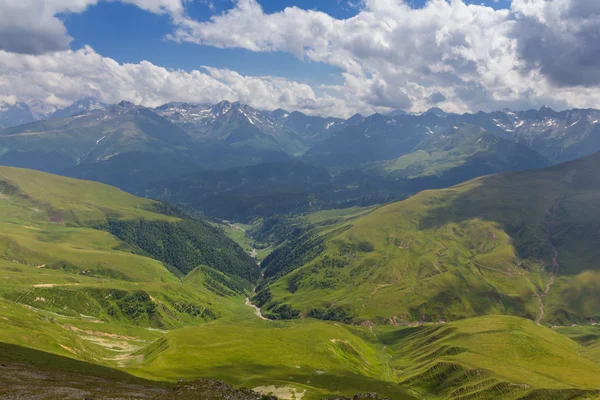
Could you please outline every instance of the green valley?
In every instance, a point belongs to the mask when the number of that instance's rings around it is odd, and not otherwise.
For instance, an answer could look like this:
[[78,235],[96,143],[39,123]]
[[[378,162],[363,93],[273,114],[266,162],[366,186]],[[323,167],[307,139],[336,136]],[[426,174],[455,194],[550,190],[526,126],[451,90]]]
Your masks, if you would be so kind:
[[267,258],[263,264],[267,278],[257,298],[266,311],[279,309],[296,310],[290,314],[332,318],[337,314],[344,320],[383,322],[407,322],[451,320],[480,315],[509,314],[558,325],[597,321],[600,315],[597,299],[598,217],[595,198],[600,194],[600,182],[595,171],[600,167],[600,155],[590,157],[546,169],[487,176],[448,189],[422,192],[404,201],[386,205],[350,222],[342,222],[315,230]]
[[[211,383],[174,384],[204,378],[222,380],[238,388],[247,387],[265,395],[273,394],[282,399],[314,399],[374,392],[391,399],[444,398],[489,398],[490,393],[507,399],[528,398],[593,398],[598,395],[596,376],[600,373],[592,344],[576,341],[524,318],[501,316],[470,318],[442,325],[436,321],[402,325],[398,316],[385,316],[386,310],[397,311],[403,304],[385,292],[398,290],[378,281],[353,288],[346,304],[357,298],[366,305],[361,315],[381,315],[381,319],[370,317],[373,323],[356,324],[353,319],[323,322],[327,309],[294,320],[263,320],[244,302],[261,276],[256,263],[218,228],[163,203],[137,198],[109,186],[20,169],[1,167],[0,223],[3,229],[0,238],[0,333],[3,350],[0,360],[9,373],[0,381],[15,388],[17,377],[33,373],[56,378],[75,368],[80,372],[54,390],[89,390],[99,378],[109,393],[131,394],[134,386],[161,399],[169,390],[184,391],[200,387],[216,396],[230,389]],[[408,201],[378,208],[360,208],[316,213],[300,220],[309,225],[305,235],[321,237],[323,249],[354,249],[351,262],[318,256],[314,263],[325,265],[322,276],[309,277],[306,266],[272,280],[273,266],[268,260],[298,242],[290,234],[266,260],[264,290],[268,286],[275,302],[289,288],[288,278],[302,271],[305,279],[334,279],[324,273],[330,267],[352,274],[352,262],[380,254],[380,245],[373,230],[363,237],[355,229],[369,226],[369,219],[392,222],[396,208],[415,202],[404,214],[423,212],[421,196],[432,196],[427,192]],[[445,261],[466,259],[458,245],[483,253],[475,260],[482,265],[515,273],[517,267],[488,263],[492,259],[505,257],[510,242],[499,226],[480,220],[444,228],[440,245],[452,249],[431,254]],[[286,293],[286,304],[310,306],[311,290],[301,280],[295,293]],[[414,232],[404,237],[384,241],[403,252],[427,240]],[[537,279],[532,273],[523,291],[545,283],[549,273],[540,266]],[[344,290],[319,288],[321,299],[343,302],[335,298]],[[522,315],[533,319],[538,308],[534,292]],[[475,181],[447,191],[454,193],[454,198],[483,183]],[[442,312],[435,317],[453,319],[468,316],[469,309],[447,303],[459,312],[452,318]],[[504,289],[510,277],[500,272],[494,287]],[[585,177],[584,170],[578,170],[564,185],[577,185],[577,176]],[[443,287],[443,280],[429,292],[420,287],[422,299]],[[468,232],[482,236],[482,242],[466,242]],[[283,315],[269,309],[268,301],[262,312],[271,318]],[[559,276],[556,285],[573,286],[573,281]],[[487,313],[506,311],[491,301]],[[547,308],[550,316],[555,313],[550,291]],[[522,352],[504,359],[517,343]],[[473,301],[480,292],[472,291],[463,304]],[[568,360],[569,372],[562,371],[559,360]],[[422,259],[423,266],[430,261],[425,255],[414,255]],[[40,389],[34,385],[27,389],[32,393]],[[460,285],[446,277],[446,284]],[[53,389],[57,383],[44,383]]]

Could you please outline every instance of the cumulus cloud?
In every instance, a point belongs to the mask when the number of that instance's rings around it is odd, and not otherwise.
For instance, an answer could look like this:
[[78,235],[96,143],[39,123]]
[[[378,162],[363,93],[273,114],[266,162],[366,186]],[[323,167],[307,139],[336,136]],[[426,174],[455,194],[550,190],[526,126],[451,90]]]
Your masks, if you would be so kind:
[[0,50],[0,93],[11,93],[15,100],[29,102],[42,101],[57,106],[65,106],[84,96],[92,96],[110,104],[124,100],[148,106],[157,106],[170,101],[182,101],[204,103],[212,103],[223,100],[241,101],[259,109],[274,109],[281,106],[313,113],[317,110],[337,114],[345,104],[337,99],[326,96],[318,97],[310,86],[276,77],[247,77],[232,71],[207,67],[204,71],[169,70],[146,61],[134,64],[121,64],[110,58],[101,56],[88,46],[78,51],[66,51],[35,55],[16,54]]
[[67,49],[72,38],[68,36],[65,26],[55,15],[61,12],[81,12],[89,5],[95,3],[97,0],[62,1],[24,0],[15,1],[11,0],[0,0],[0,49],[20,53],[38,54],[48,51],[54,51]]
[[[259,108],[290,108],[316,114],[348,116],[356,112],[365,114],[400,109],[420,112],[435,105],[453,113],[506,108],[535,108],[545,105],[560,109],[570,107],[597,107],[600,97],[600,1],[593,0],[513,0],[510,9],[495,9],[458,0],[429,0],[422,8],[412,8],[407,0],[360,0],[358,13],[352,18],[338,19],[322,12],[293,7],[267,14],[257,0],[237,0],[231,9],[204,22],[191,19],[185,12],[185,0],[0,0],[0,49],[7,50],[0,55],[1,90],[22,100],[41,98],[49,102],[66,102],[85,95],[94,95],[106,101],[128,100],[148,105],[174,100],[213,102],[225,99],[242,101]],[[224,48],[242,48],[257,52],[285,51],[303,60],[328,64],[341,69],[342,84],[313,87],[281,78],[243,76],[233,71],[205,67],[202,71],[170,71],[150,63],[120,64],[87,48],[75,52],[68,50],[70,39],[57,13],[81,12],[98,1],[119,1],[137,6],[150,12],[168,15],[175,26],[168,38],[176,42],[188,42]],[[38,56],[19,56],[13,53],[33,54]],[[44,53],[61,50],[57,55]]]
[[514,0],[512,7],[517,19],[514,29],[513,36],[517,41],[520,57],[524,62],[524,67],[528,70],[537,69],[554,83],[561,86],[596,85],[600,83],[600,2],[596,0],[557,0],[553,1],[539,0]]
[[188,42],[225,48],[237,47],[259,52],[284,51],[303,59],[326,63],[343,69],[345,82],[337,91],[348,101],[359,100],[364,108],[399,108],[421,110],[436,104],[455,112],[496,109],[502,107],[531,107],[547,104],[557,107],[592,105],[597,96],[587,96],[588,91],[573,91],[571,87],[578,84],[593,85],[600,83],[600,3],[596,0],[514,0],[510,9],[495,10],[490,7],[465,3],[461,0],[429,0],[423,8],[415,9],[403,0],[363,0],[361,10],[355,17],[342,20],[321,12],[291,7],[279,12],[267,14],[256,0],[238,0],[232,9],[205,22],[183,19],[170,37],[174,41]]
[[[0,0],[0,49],[12,52],[27,54],[39,54],[54,51],[67,50],[72,39],[68,34],[63,22],[55,16],[61,13],[80,13],[84,11],[90,6],[97,4],[99,0]],[[159,14],[170,14],[174,20],[182,17],[184,10],[183,0],[104,0],[108,1],[119,1],[137,6],[147,11]]]

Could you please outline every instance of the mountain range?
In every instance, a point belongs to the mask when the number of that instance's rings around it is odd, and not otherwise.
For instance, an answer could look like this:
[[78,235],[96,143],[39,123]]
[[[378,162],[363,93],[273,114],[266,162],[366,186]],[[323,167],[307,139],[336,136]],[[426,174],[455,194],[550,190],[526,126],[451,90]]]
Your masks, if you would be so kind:
[[92,97],[85,97],[64,108],[60,108],[41,102],[35,102],[30,104],[22,102],[18,102],[11,104],[0,101],[0,128],[5,128],[19,125],[46,119],[65,118],[97,109],[105,108],[107,105]]
[[[126,102],[105,106],[89,99],[49,118],[0,129],[0,163],[43,170],[88,180],[74,179],[29,169],[0,166],[0,350],[0,396],[15,391],[88,394],[97,397],[160,396],[238,396],[233,398],[302,398],[309,400],[376,392],[382,397],[410,400],[427,397],[450,399],[593,399],[598,397],[600,320],[598,276],[600,217],[598,213],[600,153],[584,156],[596,149],[596,110],[504,112],[458,116],[435,109],[417,116],[399,112],[340,120],[284,111],[265,112],[234,102],[208,106],[174,103],[153,109]],[[249,387],[254,391],[239,391],[201,378],[225,380],[236,388]],[[113,184],[144,199],[89,179]],[[22,387],[33,373],[37,383]]]
[[[188,205],[215,217],[249,219],[266,214],[270,203],[276,212],[305,212],[322,208],[375,204],[404,198],[421,190],[447,187],[481,175],[540,167],[585,156],[600,150],[599,128],[600,110],[572,110],[556,112],[548,108],[518,112],[506,110],[495,112],[457,115],[435,108],[421,114],[408,114],[400,111],[364,117],[358,114],[348,119],[313,116],[284,110],[262,111],[240,103],[223,102],[213,105],[172,102],[153,109],[126,102],[107,106],[92,98],[85,98],[68,107],[48,114],[45,119],[0,129],[0,164],[29,168],[108,183],[134,193]],[[5,125],[39,118],[27,105],[18,103],[12,106],[3,105],[1,116]],[[277,176],[270,176],[268,171],[274,165],[282,166]],[[305,178],[299,183],[294,173]],[[299,184],[292,187],[285,180]]]

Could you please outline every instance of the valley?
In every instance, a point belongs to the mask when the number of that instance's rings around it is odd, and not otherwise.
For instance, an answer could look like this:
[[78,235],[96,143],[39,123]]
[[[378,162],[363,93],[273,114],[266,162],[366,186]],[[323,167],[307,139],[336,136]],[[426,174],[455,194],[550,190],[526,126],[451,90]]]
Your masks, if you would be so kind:
[[[2,385],[36,396],[47,388],[22,385],[29,376],[41,376],[51,393],[75,393],[98,398],[192,398],[196,395],[253,399],[274,395],[281,399],[313,400],[369,393],[392,399],[600,399],[598,337],[598,213],[595,206],[600,190],[598,153],[557,165],[557,159],[498,131],[501,117],[443,114],[358,116],[345,120],[278,111],[270,113],[227,101],[213,106],[174,103],[151,109],[124,102],[106,107],[90,99],[54,118],[2,129],[0,135],[0,166],[0,318]],[[504,115],[531,134],[541,118],[573,118],[545,111]],[[76,368],[78,373],[71,382],[55,383]]]
[[0,400],[600,400],[600,0],[0,0]]
[[[247,387],[265,393],[276,392],[280,398],[320,399],[329,396],[372,392],[394,399],[413,399],[431,392],[452,400],[462,392],[485,397],[500,392],[508,398],[557,396],[588,397],[597,393],[595,376],[600,372],[600,364],[582,355],[581,345],[534,322],[536,305],[532,298],[530,319],[507,316],[493,316],[463,319],[442,313],[435,319],[400,322],[397,316],[391,317],[392,325],[374,318],[367,324],[323,320],[329,317],[283,320],[267,305],[267,317],[249,302],[252,285],[259,282],[246,251],[241,251],[238,271],[219,265],[219,258],[205,258],[206,265],[189,271],[184,263],[150,258],[155,252],[142,241],[129,239],[124,233],[112,236],[105,230],[119,221],[143,220],[175,225],[187,216],[150,200],[140,199],[101,184],[67,179],[28,170],[2,168],[2,282],[0,286],[0,325],[4,346],[12,346],[0,359],[16,372],[15,360],[25,360],[50,374],[61,374],[60,366],[79,360],[91,365],[81,372],[94,375],[106,367],[120,370],[104,378],[121,394],[139,384],[154,396],[163,393],[161,387],[183,380],[189,383],[201,378],[222,380],[236,387]],[[340,225],[363,226],[362,219],[373,218],[390,206],[320,212],[288,222],[291,230],[297,224],[309,224],[304,230],[335,238]],[[379,314],[387,310],[379,298],[391,299],[387,292],[404,283],[397,278],[392,282],[365,286],[372,298],[364,312],[376,307]],[[522,343],[525,354],[541,357],[535,364],[517,354],[503,367],[497,357],[505,353],[501,346],[511,342]],[[417,236],[393,239],[392,245],[401,252],[418,246]],[[491,274],[516,273],[480,255],[477,262],[501,272]],[[268,234],[264,227],[242,227],[229,224],[230,232]],[[555,357],[569,358],[569,372],[581,367],[581,373],[562,375]],[[271,284],[269,259],[277,250],[266,258],[266,282],[278,299],[277,281]],[[457,378],[442,388],[435,381],[451,369]],[[87,390],[94,378],[82,376],[71,390]],[[474,245],[487,247],[486,253],[501,254],[506,250],[485,244]],[[65,357],[63,361],[43,364],[47,354]],[[586,172],[573,166],[569,170],[578,170],[570,184],[578,185],[577,176]],[[503,240],[500,228],[491,228],[496,240]],[[559,206],[549,224],[556,224],[560,217]],[[364,303],[363,289],[352,289]],[[472,221],[476,232],[488,229]],[[218,246],[231,246],[223,235]],[[284,249],[292,237],[276,246]],[[222,230],[212,228],[216,240]],[[295,306],[297,293],[288,300]],[[449,240],[439,242],[450,250]],[[321,293],[320,299],[333,298]],[[472,380],[473,373],[481,383]]]

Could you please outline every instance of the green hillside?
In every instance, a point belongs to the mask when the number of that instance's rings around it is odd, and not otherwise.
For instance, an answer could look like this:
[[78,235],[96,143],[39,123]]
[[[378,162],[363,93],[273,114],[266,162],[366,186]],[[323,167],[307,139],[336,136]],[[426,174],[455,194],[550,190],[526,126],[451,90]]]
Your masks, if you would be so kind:
[[[275,393],[279,398],[311,400],[373,392],[392,399],[440,398],[567,399],[597,398],[600,368],[594,358],[596,340],[589,331],[558,333],[523,318],[491,316],[442,324],[428,323],[412,327],[359,325],[308,318],[286,321],[267,321],[245,300],[260,276],[256,263],[219,230],[162,203],[137,198],[105,185],[49,175],[39,172],[4,167],[0,169],[0,372],[0,394],[22,391],[17,380],[37,376],[36,382],[47,382],[48,393],[84,393],[101,399],[107,392],[124,397],[143,392],[165,399],[165,387],[178,398],[186,398],[184,389],[217,397],[232,390],[204,382],[170,388],[177,380],[220,379],[238,388],[247,387],[263,394]],[[332,247],[350,249],[341,239],[376,218],[381,227],[392,220],[390,210],[405,202],[379,208],[319,212],[306,219],[320,231],[308,242],[320,244],[329,252]],[[380,251],[374,229],[368,241],[360,236],[351,262],[345,265],[336,258],[317,258],[323,266],[352,271],[353,261]],[[508,241],[498,226],[492,230],[496,237],[498,252],[489,244],[487,253],[503,255]],[[445,227],[443,246],[455,246],[445,257],[464,257],[450,238],[460,231]],[[335,307],[335,313],[321,308],[309,315],[321,317],[352,316]],[[489,228],[483,220],[460,227],[465,232],[477,228],[480,236]],[[295,294],[285,294],[292,301],[311,294],[300,282]],[[476,181],[465,186],[436,193],[467,193],[467,188],[482,185]],[[293,309],[280,306],[279,310],[264,310],[266,315],[280,317]],[[279,286],[289,275],[271,283],[272,297],[277,300]],[[265,271],[267,282],[279,273],[272,263]],[[574,282],[560,275],[555,284],[566,288]],[[546,308],[550,316],[555,310],[551,291]],[[41,386],[29,384],[27,393],[40,394]],[[273,254],[279,253],[295,240],[287,239]],[[585,174],[570,176],[568,185],[577,186],[577,177]],[[539,272],[540,286],[550,272]],[[508,287],[508,283],[498,278],[498,288]],[[419,237],[415,232],[409,238],[412,246]],[[387,285],[374,288],[385,294]],[[382,314],[386,312],[383,302],[378,303]],[[532,303],[531,312],[534,316],[538,306]],[[376,305],[365,301],[365,310]],[[359,297],[363,289],[352,287]],[[424,212],[415,205],[413,212]]]
[[437,176],[449,178],[453,175],[462,174],[476,176],[493,173],[549,166],[550,162],[534,151],[524,146],[499,137],[487,132],[478,126],[461,124],[439,135],[432,134],[428,136],[410,153],[395,159],[376,163],[371,166],[371,170],[378,170],[393,177],[413,178],[427,176]]
[[600,190],[600,154],[588,158],[545,169],[483,177],[445,190],[425,191],[405,201],[387,205],[349,223],[342,223],[305,237],[268,257],[263,264],[267,280],[257,299],[268,313],[284,308],[288,315],[306,315],[329,319],[382,322],[454,320],[477,315],[500,314],[516,315],[549,324],[583,323],[599,319],[600,311],[598,293],[600,249],[597,244],[600,219],[597,207]]
[[41,121],[0,130],[0,162],[4,165],[33,168],[53,172],[60,172],[75,166],[102,162],[125,153],[150,153],[162,157],[174,157],[185,158],[185,149],[194,142],[185,132],[151,111],[143,107],[137,107],[129,103],[123,102],[103,109],[74,117]]
[[391,327],[381,327],[376,329],[379,339],[386,344],[390,354],[390,365],[400,385],[406,385],[423,394],[435,392],[443,399],[596,399],[600,397],[599,387],[600,365],[596,362],[578,354],[582,350],[576,343],[557,333],[521,318],[500,316],[490,316],[469,319],[447,324],[399,329]]

